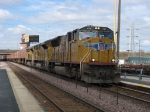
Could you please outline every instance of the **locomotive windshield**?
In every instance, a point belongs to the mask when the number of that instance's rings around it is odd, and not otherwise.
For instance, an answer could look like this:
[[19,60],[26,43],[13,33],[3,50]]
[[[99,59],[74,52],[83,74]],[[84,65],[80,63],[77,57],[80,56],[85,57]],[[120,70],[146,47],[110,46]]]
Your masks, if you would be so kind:
[[81,40],[88,37],[91,38],[92,37],[96,37],[96,34],[98,33],[94,32],[79,32],[79,39]]
[[79,40],[81,40],[88,37],[89,38],[95,37],[106,38],[113,39],[113,33],[112,32],[100,31],[83,31],[85,32],[81,31],[83,32],[79,32]]
[[113,39],[113,33],[111,32],[107,32],[99,31],[98,33],[98,37],[104,38],[102,37]]

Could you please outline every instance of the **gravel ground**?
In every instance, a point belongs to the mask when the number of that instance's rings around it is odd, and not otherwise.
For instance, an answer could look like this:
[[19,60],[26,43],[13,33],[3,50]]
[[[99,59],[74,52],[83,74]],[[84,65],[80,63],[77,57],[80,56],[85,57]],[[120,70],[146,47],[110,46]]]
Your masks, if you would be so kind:
[[44,73],[43,73],[36,71],[33,69],[19,65],[22,69],[22,67],[29,72],[33,72],[31,73],[35,74],[39,76],[42,76],[43,79],[48,81],[53,84],[77,96],[82,98],[91,103],[99,107],[100,107],[108,112],[150,112],[150,104],[146,104],[141,102],[138,102],[134,100],[129,99],[125,97],[119,96],[118,99],[118,105],[117,103],[117,99],[116,95],[111,94],[103,91],[99,92],[98,90],[95,90],[91,88],[88,89],[88,93],[86,87],[83,87],[79,85],[78,84],[76,89],[76,84],[69,82],[66,81],[62,79],[59,79],[56,77],[51,76]]

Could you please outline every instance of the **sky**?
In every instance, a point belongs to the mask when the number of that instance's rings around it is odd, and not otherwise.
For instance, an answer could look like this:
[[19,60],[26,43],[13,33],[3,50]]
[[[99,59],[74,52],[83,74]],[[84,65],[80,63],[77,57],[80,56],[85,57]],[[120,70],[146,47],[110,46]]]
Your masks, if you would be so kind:
[[[87,25],[103,26],[108,27],[114,31],[114,0],[0,0],[0,49],[19,49],[21,41],[21,34],[39,35],[40,43],[60,35],[64,35],[68,32],[78,28],[81,28]],[[135,51],[139,51],[139,44],[141,49],[146,52],[150,52],[150,0],[121,0],[121,21],[120,44],[120,51],[126,51],[130,49],[131,32],[134,34]],[[133,30],[131,31],[131,25],[135,24]]]

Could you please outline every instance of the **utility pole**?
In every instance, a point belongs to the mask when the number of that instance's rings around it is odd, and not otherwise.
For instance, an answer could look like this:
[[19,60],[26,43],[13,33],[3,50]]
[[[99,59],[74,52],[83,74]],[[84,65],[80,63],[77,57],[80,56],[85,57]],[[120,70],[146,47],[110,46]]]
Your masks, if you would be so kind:
[[[118,23],[117,36],[117,53],[118,61],[119,61],[119,52],[120,48],[119,50],[120,46],[120,27],[121,13],[121,0],[119,0],[118,7]],[[119,63],[119,62],[118,62],[118,63]]]
[[[121,13],[121,0],[119,0],[118,7],[118,23],[117,36],[117,59],[118,57],[117,61],[119,67],[119,57],[120,43],[120,27]],[[117,86],[117,106],[118,104],[118,84]]]

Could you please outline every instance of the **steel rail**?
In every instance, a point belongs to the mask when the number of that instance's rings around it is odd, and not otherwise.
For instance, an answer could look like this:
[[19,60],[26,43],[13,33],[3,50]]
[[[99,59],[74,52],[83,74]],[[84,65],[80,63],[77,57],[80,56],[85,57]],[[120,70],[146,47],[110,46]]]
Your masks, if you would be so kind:
[[54,106],[62,112],[65,112],[65,110],[64,110],[53,101],[49,98],[41,91],[33,84],[31,83],[33,82],[31,82],[21,74],[15,69],[17,68],[14,68],[14,65],[13,67],[18,74],[19,74],[28,82],[37,90],[45,97],[54,105],[56,105]]
[[[69,92],[62,89],[57,86],[54,85],[49,82],[44,80],[38,76],[35,77],[37,77],[45,82],[58,89],[64,92],[72,97],[74,97],[74,98],[79,100],[80,101],[81,101],[94,108],[97,110],[99,111],[97,112],[106,112],[100,108],[96,106],[91,104],[83,99],[78,97],[79,96],[76,96],[70,93]],[[30,73],[33,75],[35,74]]]
[[150,95],[150,93],[142,91],[136,90],[130,88],[124,87],[119,86],[119,88],[120,88],[132,91],[137,92],[143,94]]
[[127,97],[131,98],[135,100],[141,101],[145,103],[150,103],[150,101],[149,101],[139,98],[125,94],[114,91],[102,88],[103,90],[111,92],[117,94]]
[[[150,93],[143,91],[137,90],[130,88],[126,87],[118,86],[119,88],[132,91],[136,92],[147,95],[150,95]],[[117,86],[113,84],[108,84],[115,87],[117,87]],[[121,84],[123,83],[118,83]],[[136,87],[136,86],[135,85],[135,87]]]
[[[77,96],[70,93],[68,91],[66,91],[58,87],[59,87],[52,84],[50,82],[46,81],[41,78],[39,76],[36,76],[38,78],[41,80],[62,91],[74,98],[79,100],[80,101],[93,108],[95,108],[97,111],[96,112],[98,111],[98,112],[105,112],[104,110],[86,101],[84,99],[80,98]],[[33,73],[29,73],[35,76]],[[19,67],[20,69],[23,69]],[[26,72],[28,72],[27,70]],[[42,93],[43,94],[43,93]],[[57,104],[56,104],[57,105]],[[62,109],[63,110],[63,109]],[[64,112],[64,111],[63,111]]]

